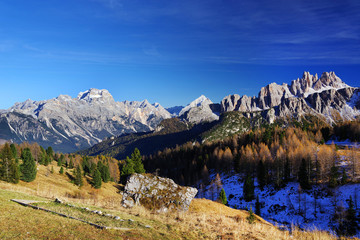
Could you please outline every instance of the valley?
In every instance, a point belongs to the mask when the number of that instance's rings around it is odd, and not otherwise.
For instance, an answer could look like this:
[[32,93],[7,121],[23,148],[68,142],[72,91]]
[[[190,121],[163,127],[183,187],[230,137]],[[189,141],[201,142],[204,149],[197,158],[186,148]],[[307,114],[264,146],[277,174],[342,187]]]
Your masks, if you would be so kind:
[[[166,109],[157,103],[129,101],[116,102],[107,90],[92,89],[79,93],[77,99],[64,95],[48,100],[17,103],[9,109],[1,111],[0,122],[0,136],[4,144],[0,146],[0,186],[4,198],[18,194],[26,198],[41,197],[46,203],[38,205],[83,218],[124,230],[111,229],[103,238],[176,239],[243,239],[267,239],[265,231],[270,231],[276,239],[312,239],[317,234],[321,240],[339,237],[359,237],[359,211],[360,153],[356,143],[360,141],[360,110],[359,88],[348,86],[332,72],[323,73],[320,78],[305,71],[302,77],[292,81],[290,85],[272,83],[261,89],[257,97],[233,95],[227,96],[219,103],[214,103],[203,95],[186,106]],[[122,195],[130,176],[134,173],[145,174],[152,176],[170,178],[180,185],[195,187],[198,192],[187,213],[172,212],[160,213],[150,204],[129,209],[123,207]],[[138,224],[113,223],[113,219],[97,218],[81,209],[101,208],[101,212],[114,211],[117,215],[127,214],[125,218],[137,218]],[[49,200],[59,197],[77,208],[55,205]],[[255,224],[248,218],[251,211],[257,214]],[[90,237],[75,235],[75,239]],[[54,238],[50,231],[45,237]],[[159,201],[143,200],[154,204]]]

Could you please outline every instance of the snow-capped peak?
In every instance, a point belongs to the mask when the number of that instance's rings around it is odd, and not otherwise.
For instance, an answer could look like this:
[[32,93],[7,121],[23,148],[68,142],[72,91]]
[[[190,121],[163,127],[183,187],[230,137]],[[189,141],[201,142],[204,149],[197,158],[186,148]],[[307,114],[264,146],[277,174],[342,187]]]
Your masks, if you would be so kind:
[[188,106],[193,107],[197,107],[205,104],[208,105],[213,103],[210,99],[203,95],[200,96],[200,97],[191,102]]
[[180,111],[179,116],[180,116],[191,109],[191,108],[198,107],[205,105],[209,105],[213,103],[210,99],[203,95],[201,95],[201,96],[193,101],[185,107]]
[[94,100],[107,101],[114,101],[114,100],[111,94],[105,89],[100,90],[98,89],[92,88],[84,92],[81,92],[79,93],[77,98],[78,100],[82,100],[88,102],[93,102]]

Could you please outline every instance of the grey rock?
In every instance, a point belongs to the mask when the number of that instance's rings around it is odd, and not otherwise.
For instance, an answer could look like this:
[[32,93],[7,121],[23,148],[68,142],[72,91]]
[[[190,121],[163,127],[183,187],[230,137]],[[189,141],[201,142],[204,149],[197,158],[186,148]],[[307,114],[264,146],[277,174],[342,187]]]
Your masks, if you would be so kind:
[[221,108],[222,112],[233,111],[239,111],[245,113],[245,116],[251,117],[252,113],[262,111],[264,119],[271,123],[278,117],[299,117],[306,114],[313,114],[324,117],[329,123],[340,120],[352,120],[360,115],[359,106],[360,108],[359,92],[359,88],[353,88],[344,83],[340,78],[336,76],[334,72],[323,73],[319,79],[317,74],[313,75],[305,71],[302,77],[292,81],[290,87],[286,84],[279,85],[275,83],[270,84],[260,90],[258,97],[248,97],[245,95],[241,97],[238,94],[226,96],[221,102]]
[[203,95],[201,95],[201,96],[193,101],[181,110],[179,114],[180,118],[188,122],[196,124],[203,122],[211,122],[219,119],[219,113],[217,113],[212,109],[215,109],[211,100]]
[[25,141],[32,142],[36,142],[45,147],[52,146],[55,151],[59,151],[70,152],[89,147],[101,141],[106,137],[115,136],[128,133],[150,131],[154,129],[163,119],[170,118],[171,114],[167,111],[158,103],[151,104],[146,100],[141,102],[133,101],[116,102],[107,90],[92,89],[80,93],[76,99],[66,95],[61,95],[56,98],[43,101],[33,101],[29,99],[24,102],[15,104],[9,109],[0,114],[0,124],[5,127],[0,128],[0,135],[5,136],[10,140],[19,143]]
[[164,178],[148,174],[140,175],[142,174],[133,174],[128,179],[123,193],[122,204],[125,207],[132,207],[136,205],[142,205],[148,208],[156,210],[160,212],[164,212],[176,210],[187,211],[192,200],[197,193],[197,189],[190,187],[183,187],[178,185],[172,180],[168,178]]

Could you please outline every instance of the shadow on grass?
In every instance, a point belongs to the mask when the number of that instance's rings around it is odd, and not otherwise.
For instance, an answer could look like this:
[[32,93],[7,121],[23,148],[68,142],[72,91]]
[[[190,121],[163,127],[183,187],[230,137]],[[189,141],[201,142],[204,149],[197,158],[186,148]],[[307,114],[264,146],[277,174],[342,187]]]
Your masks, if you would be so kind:
[[120,193],[124,191],[124,185],[116,184],[112,185],[119,191],[116,193]]
[[75,178],[70,174],[67,172],[66,171],[66,175],[72,183],[73,181],[74,183]]

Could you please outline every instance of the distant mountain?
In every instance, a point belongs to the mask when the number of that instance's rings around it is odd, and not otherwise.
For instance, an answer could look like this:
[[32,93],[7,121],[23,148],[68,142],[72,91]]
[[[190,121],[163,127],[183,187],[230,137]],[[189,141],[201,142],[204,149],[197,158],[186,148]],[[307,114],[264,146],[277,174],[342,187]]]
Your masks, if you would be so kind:
[[84,155],[98,155],[100,154],[112,156],[118,159],[123,159],[127,156],[131,155],[135,148],[138,148],[143,155],[153,154],[160,150],[161,151],[166,148],[172,148],[190,141],[196,140],[201,141],[201,135],[205,132],[209,131],[218,121],[202,123],[194,126],[190,126],[186,122],[182,121],[178,118],[172,118],[170,119],[164,119],[158,126],[155,131],[144,133],[133,133],[120,136],[107,138],[103,141],[91,147],[91,148],[80,151],[77,153]]
[[[156,133],[141,135],[141,141],[138,136],[130,145],[126,137],[121,137],[93,146],[92,150],[83,152],[90,154],[109,154],[115,157],[124,157],[127,153],[131,153],[136,144],[146,151],[142,154],[151,154],[170,146],[183,143],[185,140],[190,141],[196,140],[200,142],[218,140],[224,139],[235,134],[239,134],[264,124],[272,123],[277,120],[284,121],[294,119],[299,120],[312,118],[321,121],[331,123],[341,120],[352,120],[360,115],[360,89],[351,87],[346,84],[332,72],[328,73],[323,73],[320,78],[314,76],[307,72],[304,72],[303,77],[292,81],[290,86],[286,84],[279,85],[275,83],[270,84],[260,90],[258,97],[251,97],[235,95],[230,95],[224,98],[220,104],[215,104],[209,99],[202,95],[181,110],[178,117],[184,123],[189,123],[187,126],[188,130],[183,130],[182,135],[188,136],[176,142],[178,135],[174,135],[170,132],[163,134],[161,138],[155,137]],[[205,128],[197,129],[197,131],[191,129],[191,127],[204,122],[212,122]],[[169,128],[169,124],[164,125],[160,124],[156,130],[159,131]],[[166,143],[162,144],[158,144],[154,147],[153,142],[158,142],[165,141]],[[161,123],[167,122],[167,119]]]
[[160,104],[151,104],[146,100],[141,102],[133,101],[115,102],[112,96],[107,90],[90,89],[80,93],[76,99],[66,95],[61,95],[58,97],[50,100],[38,101],[27,100],[21,103],[17,103],[9,109],[1,113],[0,118],[0,139],[11,140],[15,142],[21,142],[26,141],[33,142],[37,142],[45,147],[51,146],[56,150],[67,152],[75,151],[89,147],[99,142],[106,137],[135,132],[145,132],[153,130],[162,120],[171,117],[170,113],[163,108]]
[[175,117],[178,116],[179,116],[180,111],[185,107],[182,106],[176,106],[167,108],[166,109],[171,115]]
[[292,81],[290,86],[286,84],[279,85],[274,82],[261,89],[257,97],[240,96],[236,94],[225,97],[221,102],[221,112],[237,111],[249,113],[264,111],[268,118],[269,122],[273,122],[276,117],[298,117],[307,114],[311,114],[320,115],[326,118],[330,123],[339,120],[349,120],[354,119],[360,115],[358,95],[360,90],[349,86],[343,82],[340,78],[336,76],[334,72],[324,72],[319,79],[316,73],[315,77],[308,72],[304,72],[303,77]]
[[211,122],[219,119],[219,112],[214,111],[213,105],[214,105],[212,101],[208,98],[203,95],[201,95],[201,96],[193,101],[181,110],[179,114],[179,117],[184,120],[191,123],[196,124],[203,122]]
[[[61,95],[53,99],[41,101],[27,100],[21,103],[17,103],[7,110],[0,110],[0,140],[8,140],[19,143],[24,141],[37,142],[45,147],[52,146],[56,151],[71,152],[87,148],[99,143],[105,138],[112,136],[119,136],[132,133],[159,132],[163,126],[159,125],[162,120],[177,117],[190,129],[194,125],[207,122],[216,122],[219,118],[220,114],[234,111],[242,113],[221,120],[228,126],[233,126],[235,129],[226,129],[225,125],[211,131],[204,139],[218,139],[231,134],[245,131],[249,126],[245,127],[246,123],[250,121],[254,126],[263,122],[273,123],[276,119],[300,118],[309,114],[324,119],[329,123],[336,122],[340,120],[352,120],[360,116],[360,89],[349,86],[336,76],[334,72],[323,73],[319,79],[317,74],[313,75],[305,71],[302,77],[292,81],[290,85],[272,83],[262,88],[257,97],[240,96],[236,94],[227,96],[219,103],[214,103],[208,98],[202,95],[184,107],[163,108],[159,103],[151,104],[146,100],[141,102],[135,101],[116,102],[107,90],[90,89],[81,93],[75,98],[65,95]],[[235,119],[240,115],[249,120],[243,119]]]

